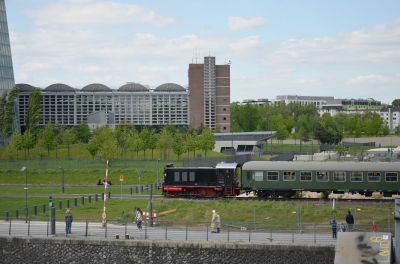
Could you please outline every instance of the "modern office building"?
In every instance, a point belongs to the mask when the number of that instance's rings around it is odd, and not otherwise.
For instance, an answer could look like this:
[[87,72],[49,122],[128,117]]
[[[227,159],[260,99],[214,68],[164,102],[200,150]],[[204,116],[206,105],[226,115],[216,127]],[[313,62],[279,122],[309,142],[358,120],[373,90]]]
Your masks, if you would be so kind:
[[12,61],[10,43],[8,28],[7,17],[6,13],[5,0],[0,0],[0,96],[6,91],[14,86],[14,78]]
[[[137,83],[128,83],[115,90],[111,89],[103,84],[90,84],[80,89],[76,89],[64,84],[53,84],[41,90],[42,100],[40,125],[50,124],[58,124],[68,126],[73,126],[82,123],[87,123],[93,128],[105,124],[112,126],[123,124],[130,124],[140,126],[160,126],[169,124],[184,127],[188,125],[188,93],[186,88],[174,83],[166,83],[152,89]],[[17,102],[19,123],[23,131],[25,127],[25,121],[28,108],[29,95],[34,87],[28,84],[16,84],[20,91]]]
[[226,132],[230,132],[230,65],[216,65],[214,57],[209,56],[204,58],[204,64],[193,63],[189,64],[188,76],[189,80],[189,123],[193,128],[208,127],[215,131]]

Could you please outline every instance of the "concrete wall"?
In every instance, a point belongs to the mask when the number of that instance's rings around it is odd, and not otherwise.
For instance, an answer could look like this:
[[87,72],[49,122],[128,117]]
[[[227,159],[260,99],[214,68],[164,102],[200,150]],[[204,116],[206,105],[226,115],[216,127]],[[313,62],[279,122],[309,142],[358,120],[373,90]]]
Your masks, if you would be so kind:
[[219,263],[240,264],[249,263],[253,264],[264,263],[306,263],[310,264],[317,263],[334,263],[334,247],[304,246],[268,245],[234,244],[214,243],[201,243],[161,241],[112,240],[87,240],[56,238],[44,238],[0,237],[0,263],[50,263],[54,264],[61,263],[140,263],[153,264],[191,263]]

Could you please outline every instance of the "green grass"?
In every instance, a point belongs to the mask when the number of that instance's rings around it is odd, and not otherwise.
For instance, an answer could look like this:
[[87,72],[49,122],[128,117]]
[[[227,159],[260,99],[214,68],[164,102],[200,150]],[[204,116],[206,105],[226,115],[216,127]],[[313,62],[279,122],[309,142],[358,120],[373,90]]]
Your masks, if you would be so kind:
[[[387,227],[388,209],[391,223],[393,227],[393,204],[383,206],[378,204],[365,205],[349,208],[347,204],[338,204],[334,212],[329,203],[301,203],[289,202],[255,201],[217,200],[194,200],[172,199],[153,199],[153,209],[159,212],[175,209],[175,212],[163,216],[160,220],[173,222],[178,224],[189,223],[209,222],[211,218],[211,212],[213,208],[220,213],[223,224],[234,226],[248,226],[255,223],[258,227],[281,229],[290,229],[297,223],[299,210],[301,206],[301,221],[304,226],[319,225],[327,225],[330,219],[335,216],[339,224],[346,221],[344,219],[348,209],[352,210],[358,225],[364,225],[368,231],[373,219],[381,230]],[[148,199],[125,199],[111,198],[108,205],[108,220],[113,221],[133,221],[134,208],[139,207],[145,210],[148,206]],[[70,199],[72,209],[75,220],[81,220],[100,221],[104,201],[93,202],[90,206],[85,199],[85,205],[81,206],[78,198],[78,207],[73,207],[73,200]],[[15,208],[20,208],[20,216],[22,216],[25,203],[25,198],[14,198],[0,197],[0,211],[3,215],[6,210],[15,216]],[[31,218],[38,220],[48,220],[48,212],[43,215],[41,209],[43,204],[48,205],[48,200],[44,198],[30,198],[28,207],[31,213],[34,205],[39,206],[39,216]],[[65,209],[56,211],[56,218],[63,217]],[[62,200],[65,208],[66,199],[53,199],[57,208],[58,201]]]
[[[67,185],[64,189],[64,194],[70,194],[89,195],[100,194],[104,192],[104,186],[84,187],[68,187]],[[28,195],[34,194],[51,195],[57,195],[62,194],[61,187],[28,187]],[[20,187],[12,187],[0,186],[0,193],[5,194],[25,194],[25,190],[23,185]],[[120,195],[122,189],[122,194],[130,194],[130,186],[123,185],[121,190],[119,183],[118,185],[113,185],[108,188],[112,195],[116,196]],[[161,194],[161,191],[157,189],[153,189],[153,194]],[[141,194],[148,194],[151,192],[148,190],[144,190]],[[133,186],[132,189],[133,194],[135,194],[135,186]]]

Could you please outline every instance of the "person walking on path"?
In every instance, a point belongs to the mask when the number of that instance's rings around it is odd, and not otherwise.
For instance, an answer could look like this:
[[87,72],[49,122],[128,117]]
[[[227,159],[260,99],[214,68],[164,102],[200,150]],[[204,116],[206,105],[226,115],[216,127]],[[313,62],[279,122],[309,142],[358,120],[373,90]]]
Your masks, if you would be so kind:
[[65,215],[66,231],[66,235],[71,234],[71,230],[73,219],[73,217],[70,209],[68,208],[66,211]]
[[347,229],[349,232],[353,231],[354,222],[354,218],[353,215],[352,215],[350,210],[349,210],[347,215],[346,216]]
[[216,233],[220,233],[221,225],[220,215],[217,213],[216,214],[216,218],[215,222],[216,228]]
[[333,218],[330,222],[330,224],[332,228],[332,238],[335,239],[337,238],[337,223],[335,218]]
[[138,229],[140,230],[142,229],[143,219],[143,211],[139,208],[136,209],[135,217],[135,221]]
[[372,228],[372,232],[376,233],[377,229],[377,225],[376,225],[375,221],[373,221]]
[[217,233],[217,212],[214,210],[212,210],[212,216],[210,228],[211,228],[211,232],[213,233]]

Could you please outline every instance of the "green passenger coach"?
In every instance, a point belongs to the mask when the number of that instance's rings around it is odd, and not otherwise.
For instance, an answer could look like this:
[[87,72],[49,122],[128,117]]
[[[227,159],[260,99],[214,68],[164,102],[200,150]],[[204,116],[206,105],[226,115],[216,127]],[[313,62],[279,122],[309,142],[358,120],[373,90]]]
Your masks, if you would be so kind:
[[242,191],[249,192],[254,191],[259,197],[290,196],[294,195],[298,191],[330,192],[339,193],[348,192],[371,196],[373,192],[380,192],[385,196],[390,196],[400,193],[400,185],[399,181],[400,171],[400,162],[350,162],[328,161],[251,161],[243,164],[242,168],[241,187]]

